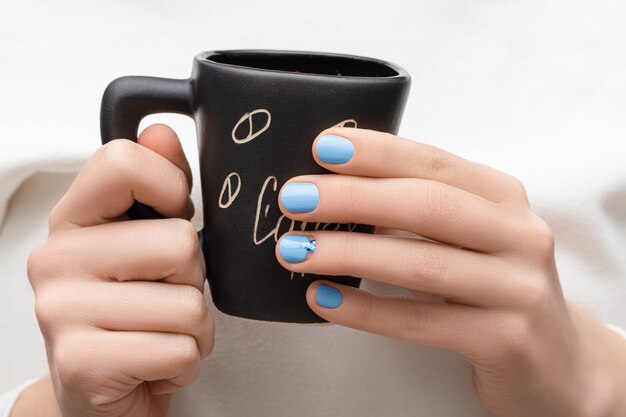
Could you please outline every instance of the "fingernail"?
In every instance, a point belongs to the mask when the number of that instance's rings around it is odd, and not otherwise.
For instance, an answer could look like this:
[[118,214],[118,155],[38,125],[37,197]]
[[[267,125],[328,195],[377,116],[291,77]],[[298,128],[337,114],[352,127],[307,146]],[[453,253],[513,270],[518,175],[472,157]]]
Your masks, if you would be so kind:
[[318,141],[316,147],[316,151],[319,158],[322,162],[337,164],[348,162],[352,157],[354,153],[354,146],[351,141],[343,137],[332,135],[322,135]]
[[341,305],[342,301],[342,296],[341,292],[337,289],[323,284],[319,284],[316,290],[316,303],[320,306],[328,308],[336,308]]
[[288,236],[284,236],[280,239],[279,246],[279,251],[281,256],[285,261],[293,263],[294,262],[300,262],[304,260],[308,253],[313,253],[316,248],[316,240],[309,240],[308,236],[296,235],[290,235]]
[[285,209],[291,212],[308,212],[313,210],[317,207],[319,199],[319,193],[317,187],[312,183],[289,183],[283,187],[281,194],[281,201]]

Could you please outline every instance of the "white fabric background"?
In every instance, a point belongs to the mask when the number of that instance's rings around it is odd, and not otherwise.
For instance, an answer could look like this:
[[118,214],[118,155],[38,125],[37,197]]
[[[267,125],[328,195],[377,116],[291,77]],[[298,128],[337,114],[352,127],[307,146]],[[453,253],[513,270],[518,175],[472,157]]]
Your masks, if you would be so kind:
[[[332,51],[366,55],[391,60],[406,68],[413,77],[412,90],[400,134],[433,144],[516,175],[526,184],[534,209],[552,225],[557,236],[558,262],[565,293],[601,320],[626,327],[626,150],[626,25],[626,3],[616,0],[539,0],[317,1],[313,2],[265,1],[69,1],[22,0],[2,3],[0,10],[0,219],[6,213],[0,237],[0,393],[46,372],[45,353],[33,313],[33,297],[25,273],[26,257],[35,243],[45,237],[48,212],[70,183],[75,172],[99,145],[98,114],[101,95],[108,82],[119,75],[135,74],[182,78],[189,75],[192,57],[203,49],[264,48]],[[456,354],[396,341],[335,326],[317,328],[250,322],[216,314],[218,343],[196,383],[174,398],[173,416],[331,416],[409,416],[486,416],[472,393],[468,366]],[[148,119],[169,122],[181,135],[195,172],[197,168],[193,121],[182,116],[160,115]],[[390,292],[388,287],[367,283],[363,286],[376,292]]]

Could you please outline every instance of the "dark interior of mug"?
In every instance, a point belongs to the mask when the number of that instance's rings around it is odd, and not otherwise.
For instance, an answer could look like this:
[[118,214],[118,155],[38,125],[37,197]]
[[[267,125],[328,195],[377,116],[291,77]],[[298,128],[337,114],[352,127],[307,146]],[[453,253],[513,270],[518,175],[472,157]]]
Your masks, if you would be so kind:
[[214,62],[239,66],[269,70],[293,72],[313,74],[364,77],[390,77],[397,76],[398,72],[389,66],[377,61],[348,56],[281,52],[269,52],[221,51],[205,58]]

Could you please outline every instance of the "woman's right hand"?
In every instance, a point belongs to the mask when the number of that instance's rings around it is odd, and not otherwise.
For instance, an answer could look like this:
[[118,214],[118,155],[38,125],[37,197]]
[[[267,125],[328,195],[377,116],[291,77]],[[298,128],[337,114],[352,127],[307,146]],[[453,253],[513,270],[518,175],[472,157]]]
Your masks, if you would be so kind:
[[[195,229],[189,221],[194,211],[189,195],[192,174],[178,138],[171,129],[163,125],[153,125],[139,136],[139,144],[126,140],[115,140],[100,148],[85,165],[66,194],[51,212],[49,237],[31,253],[28,262],[28,274],[36,299],[35,311],[45,341],[52,382],[60,411],[64,417],[121,416],[132,417],[167,416],[170,395],[190,383],[197,377],[200,361],[212,351],[214,340],[214,323],[204,300],[205,265]],[[167,218],[157,220],[128,220],[124,214],[135,199],[154,208]]]

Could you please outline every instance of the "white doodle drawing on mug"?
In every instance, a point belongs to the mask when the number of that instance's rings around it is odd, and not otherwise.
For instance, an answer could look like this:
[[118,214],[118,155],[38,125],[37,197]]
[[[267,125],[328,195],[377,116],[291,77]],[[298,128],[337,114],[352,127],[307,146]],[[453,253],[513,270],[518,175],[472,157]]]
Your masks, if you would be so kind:
[[[324,230],[339,230],[343,226],[347,226],[347,232],[353,232],[358,225],[354,223],[321,223],[297,222],[292,219],[287,218],[284,214],[279,217],[271,230],[262,237],[258,237],[259,224],[262,219],[267,219],[271,205],[270,201],[264,204],[264,196],[271,181],[271,190],[276,193],[278,186],[277,176],[269,175],[264,181],[258,195],[256,211],[254,220],[253,239],[254,244],[258,246],[271,238],[277,243],[282,230],[288,224],[288,228],[285,232],[295,231],[296,224],[300,223],[298,227],[299,231],[306,231],[309,224],[313,225],[313,231]],[[271,113],[265,109],[257,109],[243,115],[234,127],[231,134],[232,138],[236,144],[246,143],[258,137],[268,129],[271,123]],[[219,197],[218,204],[220,208],[227,208],[232,205],[241,190],[242,184],[241,176],[233,170],[225,179]],[[259,113],[267,114],[267,120],[264,126],[258,131],[254,132],[252,116]],[[237,130],[244,122],[248,122],[248,135],[242,139],[236,137]],[[353,119],[346,119],[332,127],[357,127],[357,122]],[[295,274],[292,270],[289,278],[293,280]],[[285,219],[289,222],[283,226]],[[263,206],[263,217],[260,216]],[[299,273],[304,278],[305,273]]]
[[[253,235],[253,240],[255,245],[259,245],[268,239],[272,236],[276,234],[277,226],[273,229],[263,237],[261,239],[257,239],[257,231],[260,218],[261,207],[264,194],[267,187],[270,181],[273,181],[272,188],[274,192],[277,190],[277,178],[274,176],[268,176],[264,182],[258,197],[257,203],[257,207],[255,217]],[[265,211],[265,216],[266,218],[269,208],[269,203],[267,203]],[[282,220],[283,216],[279,217],[278,226]]]
[[281,233],[282,224],[285,219],[290,222],[288,229],[283,232],[287,232],[295,230],[299,222],[298,230],[303,231],[307,231],[307,225],[313,225],[313,231],[322,230],[338,230],[344,225],[350,232],[354,230],[357,224],[352,223],[319,223],[321,222],[312,223],[304,221],[298,222],[292,219],[287,218],[284,214],[279,217],[271,230],[261,237],[258,236],[259,232],[259,227],[263,219],[267,219],[269,210],[271,206],[270,202],[265,204],[262,217],[261,212],[264,202],[264,197],[268,191],[268,187],[271,181],[271,188],[274,193],[277,191],[277,178],[274,176],[268,176],[264,181],[257,199],[257,205],[254,222],[253,237],[253,242],[258,246],[273,236],[275,242],[277,242]]
[[[219,208],[227,208],[233,203],[240,191],[241,187],[241,178],[237,172],[231,172],[225,179],[220,193],[219,200]],[[234,192],[232,190],[232,180],[233,176],[237,180],[236,185]],[[224,196],[227,190],[227,198],[226,202],[223,202]]]
[[[338,128],[345,127],[357,128],[357,124],[356,120],[352,119],[346,119],[335,125],[332,127],[340,127]],[[351,126],[345,126],[349,124],[353,125]]]
[[[271,123],[271,115],[269,111],[265,109],[257,109],[250,112],[244,114],[235,125],[231,133],[231,137],[236,144],[243,144],[251,141],[259,136],[268,129]],[[253,128],[253,116],[260,113],[267,114],[267,119],[265,125],[259,130],[255,132]],[[237,130],[244,122],[248,122],[248,135],[244,138],[238,138],[236,134]]]

